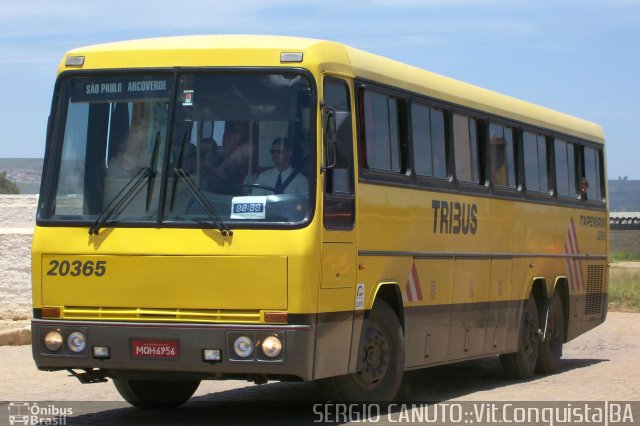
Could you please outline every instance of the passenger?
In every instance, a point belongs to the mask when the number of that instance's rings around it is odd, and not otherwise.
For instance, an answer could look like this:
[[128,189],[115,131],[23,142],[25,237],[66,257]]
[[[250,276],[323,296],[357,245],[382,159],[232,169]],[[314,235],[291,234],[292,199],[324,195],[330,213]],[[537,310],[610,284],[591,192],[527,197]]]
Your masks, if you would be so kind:
[[216,152],[215,147],[217,146],[215,142],[212,138],[205,138],[200,142],[199,157],[199,165],[200,189],[208,191],[213,191],[215,186],[214,171],[216,156]]
[[586,177],[583,177],[581,181],[581,186],[580,191],[581,199],[587,200],[588,199],[587,196],[589,185],[589,183]]
[[109,163],[109,175],[120,176],[134,175],[135,173],[139,172],[141,168],[149,166],[149,154],[147,151],[147,131],[141,125],[132,127],[128,133],[122,151]]
[[248,131],[247,127],[235,122],[228,122],[225,128],[225,132],[223,136],[222,145],[218,150],[216,165],[212,168],[213,180],[218,189],[226,193],[232,186],[242,184],[244,179],[248,172],[251,153],[251,146],[248,141]]
[[[105,172],[102,191],[102,205],[99,210],[103,211],[109,203],[122,192],[136,175],[142,176],[142,170],[150,166],[151,153],[148,149],[149,142],[148,137],[148,133],[144,124],[139,125],[134,125],[130,130],[127,135],[120,153],[110,160],[108,167]],[[146,198],[139,193],[136,197],[128,203],[124,209],[120,214],[128,214],[139,215],[146,213]]]
[[495,135],[492,135],[490,141],[491,163],[491,181],[493,185],[509,186],[507,168],[507,156],[506,141],[504,137],[499,137]]
[[278,137],[274,140],[270,151],[272,160],[275,167],[264,171],[258,175],[255,184],[269,187],[274,189],[273,192],[259,188],[255,188],[252,193],[255,195],[261,195],[275,193],[275,194],[304,193],[308,191],[308,179],[298,171],[291,167],[291,159],[293,154],[293,150],[291,144],[287,138]]

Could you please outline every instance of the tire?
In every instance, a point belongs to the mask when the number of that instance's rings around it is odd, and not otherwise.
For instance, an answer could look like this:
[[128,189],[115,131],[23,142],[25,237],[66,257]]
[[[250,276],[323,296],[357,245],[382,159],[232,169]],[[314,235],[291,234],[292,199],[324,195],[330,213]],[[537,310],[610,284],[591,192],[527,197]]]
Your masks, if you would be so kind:
[[402,381],[404,371],[405,351],[403,331],[395,312],[383,300],[375,301],[365,332],[364,344],[360,353],[360,370],[356,373],[324,379],[322,383],[328,394],[327,397],[332,400],[347,401],[393,401],[397,397]]
[[179,406],[186,402],[195,392],[200,384],[200,380],[182,381],[138,380],[124,378],[113,378],[114,385],[122,397],[130,404],[139,408],[150,408],[154,409],[167,408],[174,408]]
[[539,332],[539,316],[537,306],[533,295],[530,295],[524,307],[522,316],[518,341],[518,351],[513,353],[500,355],[500,359],[505,377],[513,379],[528,379],[532,377],[536,367],[539,351],[540,341]]
[[[540,343],[538,359],[535,371],[541,374],[548,374],[556,372],[558,369],[562,355],[562,349],[564,341],[564,337],[565,319],[563,305],[560,296],[556,290],[553,295],[549,307],[549,315],[546,334],[545,341]],[[544,326],[544,318],[541,317],[541,325]]]

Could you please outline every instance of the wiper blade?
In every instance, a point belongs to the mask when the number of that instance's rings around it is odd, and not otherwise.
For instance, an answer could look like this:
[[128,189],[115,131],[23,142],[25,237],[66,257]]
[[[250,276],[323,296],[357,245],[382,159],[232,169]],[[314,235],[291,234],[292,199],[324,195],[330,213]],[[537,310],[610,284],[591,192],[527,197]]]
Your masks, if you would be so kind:
[[147,179],[146,211],[149,211],[152,193],[152,180],[156,174],[155,169],[157,161],[160,138],[160,132],[157,131],[149,166],[141,168],[124,186],[114,197],[89,229],[89,235],[98,235],[100,229],[106,222],[110,218],[115,214],[123,209],[132,201],[142,188],[144,180]]
[[156,134],[153,151],[151,156],[149,168],[150,172],[147,177],[147,188],[146,207],[146,211],[149,211],[150,206],[151,202],[153,188],[152,181],[153,177],[155,176],[155,172],[158,154],[159,145],[160,139],[160,130]]
[[[184,157],[184,151],[187,140],[189,133],[188,128],[184,133],[182,139],[178,156],[177,161],[177,167],[173,170],[178,169],[182,170],[182,166]],[[173,180],[172,190],[171,193],[171,197],[170,208],[173,209],[174,205],[179,174],[176,173],[176,175]]]
[[126,207],[140,191],[142,189],[145,179],[153,175],[155,172],[148,167],[143,167],[134,175],[114,197],[89,229],[89,235],[98,235],[100,228],[103,227],[107,220],[112,217],[115,213],[120,211]]
[[221,219],[216,212],[214,208],[204,196],[193,180],[190,177],[182,168],[173,168],[176,174],[190,191],[199,203],[223,236],[232,236],[233,232]]

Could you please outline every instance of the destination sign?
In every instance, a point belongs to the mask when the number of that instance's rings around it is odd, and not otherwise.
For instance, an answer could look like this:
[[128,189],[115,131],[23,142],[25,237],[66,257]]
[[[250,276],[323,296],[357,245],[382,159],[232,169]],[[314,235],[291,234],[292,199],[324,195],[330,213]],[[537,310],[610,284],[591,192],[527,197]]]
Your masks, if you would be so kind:
[[147,98],[168,98],[171,94],[171,76],[124,76],[118,77],[80,78],[71,80],[71,102],[103,101]]

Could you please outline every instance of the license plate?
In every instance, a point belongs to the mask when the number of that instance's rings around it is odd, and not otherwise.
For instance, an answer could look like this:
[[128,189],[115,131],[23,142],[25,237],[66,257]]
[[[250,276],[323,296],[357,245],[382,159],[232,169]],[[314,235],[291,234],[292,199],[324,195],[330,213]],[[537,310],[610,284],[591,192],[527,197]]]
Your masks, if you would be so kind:
[[177,341],[173,340],[158,340],[136,339],[131,341],[131,350],[132,356],[136,358],[159,359],[178,359],[179,351],[179,346]]

